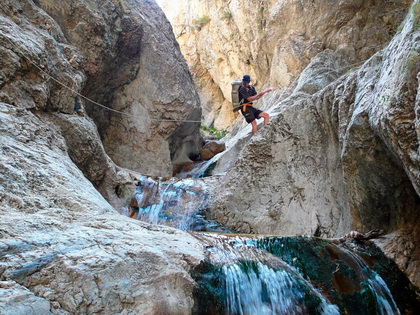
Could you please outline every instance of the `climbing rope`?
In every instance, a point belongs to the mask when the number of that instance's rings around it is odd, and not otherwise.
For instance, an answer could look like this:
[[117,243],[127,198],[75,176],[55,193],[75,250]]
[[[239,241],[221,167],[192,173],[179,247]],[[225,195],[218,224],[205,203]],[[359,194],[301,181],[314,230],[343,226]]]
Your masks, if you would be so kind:
[[[44,70],[39,66],[30,58],[11,40],[5,36],[5,37],[15,48],[19,53],[35,67],[49,78],[65,88],[89,102],[100,107],[112,112],[118,113],[122,115],[144,119],[144,117],[131,114],[108,107],[93,100],[87,97],[70,87],[65,84]],[[149,121],[171,122],[175,122],[198,123],[202,122],[198,120],[188,120],[166,119],[158,119],[146,117]],[[336,72],[362,64],[368,60],[368,59],[337,69],[328,70]]]
[[[5,37],[19,53],[35,67],[49,78],[65,88],[89,102],[100,107],[110,111],[131,117],[135,117],[143,119],[145,118],[142,116],[133,115],[128,113],[117,110],[110,108],[91,99],[87,97],[70,87],[65,84],[44,70],[39,66],[20,49],[13,41],[6,37]],[[201,123],[201,121],[195,120],[188,120],[166,119],[156,119],[147,117],[147,119],[151,121],[170,122],[180,122],[197,123]]]

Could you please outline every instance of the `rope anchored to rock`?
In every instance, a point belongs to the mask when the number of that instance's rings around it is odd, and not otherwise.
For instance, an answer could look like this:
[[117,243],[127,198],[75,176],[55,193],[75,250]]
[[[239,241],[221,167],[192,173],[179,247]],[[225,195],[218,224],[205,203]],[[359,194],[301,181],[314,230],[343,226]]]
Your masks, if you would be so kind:
[[[44,70],[23,52],[13,41],[6,37],[5,37],[24,58],[41,72],[47,76],[47,77],[73,93],[78,96],[95,105],[105,109],[109,111],[117,113],[131,117],[136,117],[142,119],[146,118],[143,116],[139,116],[128,113],[111,108],[97,102],[89,98],[70,87],[65,84]],[[201,120],[191,120],[169,119],[158,119],[146,117],[149,121],[168,122],[176,122],[197,123],[201,123]]]
[[[5,37],[15,48],[19,53],[35,67],[49,78],[68,90],[87,101],[106,110],[123,115],[129,116],[130,118],[136,117],[142,119],[146,118],[143,116],[139,116],[128,113],[108,107],[91,99],[80,93],[74,89],[68,86],[53,76],[43,69],[23,52],[11,39]],[[201,123],[201,120],[192,120],[170,119],[159,119],[146,117],[149,121],[164,122],[174,122],[197,123]],[[360,65],[367,60],[364,60],[338,69],[330,70],[336,72],[355,66]],[[78,105],[80,110],[80,103],[79,105]]]

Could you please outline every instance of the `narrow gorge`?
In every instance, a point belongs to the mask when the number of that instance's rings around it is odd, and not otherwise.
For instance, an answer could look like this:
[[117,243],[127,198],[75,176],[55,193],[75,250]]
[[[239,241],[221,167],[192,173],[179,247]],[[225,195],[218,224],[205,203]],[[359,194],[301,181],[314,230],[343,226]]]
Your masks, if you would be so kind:
[[[420,92],[420,0],[363,1],[275,0],[240,1],[180,0],[4,0],[0,9],[0,217],[0,314],[415,314],[420,308],[420,234],[419,121]],[[255,104],[270,115],[270,122],[254,135],[240,114],[232,112],[231,81],[249,73],[257,90],[274,89]]]

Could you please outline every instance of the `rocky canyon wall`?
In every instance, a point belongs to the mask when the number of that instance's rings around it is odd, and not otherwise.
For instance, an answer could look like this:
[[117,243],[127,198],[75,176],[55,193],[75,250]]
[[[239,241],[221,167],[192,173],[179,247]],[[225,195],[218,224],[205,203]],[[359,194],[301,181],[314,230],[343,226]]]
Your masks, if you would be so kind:
[[[80,104],[95,122],[108,155],[120,166],[153,175],[171,175],[173,160],[187,161],[190,155],[197,155],[200,147],[199,123],[184,123],[185,120],[200,121],[201,111],[199,100],[189,72],[171,31],[170,25],[155,2],[147,1],[56,1],[41,0],[37,1],[6,1],[2,7],[3,33],[6,37],[1,41],[4,46],[4,78],[2,88],[2,101],[30,109],[68,113],[74,113],[75,93],[64,88],[62,84],[113,110],[108,110],[83,98],[79,100]],[[58,79],[60,83],[53,81],[29,63],[30,58],[47,73]],[[22,77],[9,74],[30,74],[24,85],[15,82]]]
[[[411,277],[416,284],[420,283],[418,275],[420,256],[415,244],[420,244],[418,225],[420,221],[418,162],[419,155],[418,120],[420,57],[419,2],[415,1],[405,21],[387,47],[375,54],[360,67],[352,69],[348,66],[352,61],[339,52],[330,50],[319,53],[302,73],[291,89],[289,95],[269,110],[272,117],[270,124],[260,130],[256,136],[249,137],[249,129],[240,131],[227,144],[228,150],[224,157],[219,157],[215,172],[228,172],[216,191],[213,212],[215,218],[236,230],[248,233],[263,233],[287,235],[306,234],[332,237],[344,234],[353,228],[365,232],[374,229],[382,229],[390,233],[381,245]],[[230,151],[238,152],[239,158],[233,163]],[[244,149],[238,150],[236,143],[240,140]]]
[[[419,57],[418,37],[419,5],[417,1],[244,1],[182,1],[174,8],[167,0],[159,0],[160,4],[173,24],[175,34],[196,81],[203,104],[204,124],[225,128],[231,126],[232,134],[226,138],[227,151],[219,157],[213,173],[226,174],[216,191],[212,210],[214,217],[235,230],[247,233],[264,233],[288,235],[305,234],[325,236],[339,236],[351,230],[385,229],[390,235],[382,245],[418,285],[419,252],[414,249],[420,240],[416,226],[419,222],[418,195],[418,125],[417,120]],[[274,87],[274,92],[264,97],[257,105],[271,114],[274,119],[252,139],[242,117],[232,125],[236,118],[230,111],[230,81],[246,73],[251,75],[258,90],[267,87]],[[408,11],[409,15],[401,25]]]
[[411,2],[407,0],[388,1],[360,0],[343,1],[293,0],[259,0],[247,1],[231,0],[227,1],[201,0],[195,1],[183,0],[175,2],[168,0],[157,0],[173,25],[174,32],[194,76],[203,105],[204,125],[213,125],[219,129],[229,128],[237,117],[231,111],[230,97],[231,81],[245,74],[250,74],[259,91],[266,85],[280,92],[291,83],[319,52],[330,49],[348,57],[354,63],[365,60],[384,47],[393,36],[404,17]]
[[[116,210],[127,203],[134,190],[133,180],[139,172],[171,175],[173,161],[187,159],[190,154],[196,154],[200,143],[197,123],[187,125],[181,122],[158,122],[150,119],[200,120],[199,101],[186,65],[162,12],[153,1],[6,1],[0,5],[0,295],[0,314],[66,314],[85,313],[166,314],[170,311],[179,314],[189,314],[193,304],[192,293],[194,282],[188,271],[203,259],[202,245],[187,233],[163,227],[154,227],[119,215]],[[106,110],[80,97],[78,101],[83,110],[75,109],[76,93],[80,93],[110,108],[123,111],[124,115]]]
[[[76,313],[131,314],[191,314],[193,309],[193,292],[197,284],[190,274],[205,258],[205,244],[189,233],[161,226],[153,226],[121,216],[114,210],[125,204],[133,191],[133,180],[139,173],[171,174],[173,163],[188,160],[199,148],[198,124],[166,121],[158,124],[153,119],[199,120],[200,112],[191,79],[167,23],[152,0],[25,1],[4,0],[0,9],[0,220],[0,314],[72,314]],[[418,66],[418,29],[409,19],[389,47],[360,68],[343,76],[354,58],[330,49],[319,54],[290,89],[289,96],[270,110],[274,120],[249,141],[249,130],[235,126],[235,144],[220,159],[215,171],[228,172],[218,183],[212,215],[238,231],[253,232],[299,233],[332,236],[347,232],[349,228],[389,227],[391,232],[381,245],[418,284],[417,226],[418,222],[417,146]],[[84,112],[75,113],[75,90],[104,105],[129,115],[108,111],[80,98]],[[378,101],[383,101],[383,111],[377,111]]]

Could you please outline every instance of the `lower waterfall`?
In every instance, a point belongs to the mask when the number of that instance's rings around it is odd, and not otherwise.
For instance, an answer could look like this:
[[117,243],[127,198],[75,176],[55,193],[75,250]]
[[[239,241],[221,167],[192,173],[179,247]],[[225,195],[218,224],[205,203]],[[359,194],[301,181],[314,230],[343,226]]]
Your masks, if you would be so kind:
[[208,196],[205,183],[199,178],[155,178],[141,177],[138,183],[136,192],[129,205],[122,210],[122,214],[153,224],[162,224],[189,231],[205,245],[206,259],[190,273],[197,284],[194,294],[195,304],[191,314],[273,315],[272,314],[396,314],[414,312],[416,301],[415,292],[409,289],[409,282],[392,261],[388,259],[370,242],[327,240],[315,237],[284,237],[234,234],[216,222],[207,219],[205,210],[208,202]]
[[[238,264],[223,266],[223,272],[226,278],[226,306],[228,314],[263,314],[267,315],[288,313],[293,314],[317,311],[322,314],[340,314],[337,306],[329,304],[322,296],[309,282],[304,280],[297,272],[295,275],[285,270],[276,270],[258,261],[253,268],[248,267],[246,268]],[[319,304],[317,308],[305,301],[311,293],[314,298],[319,297]]]

